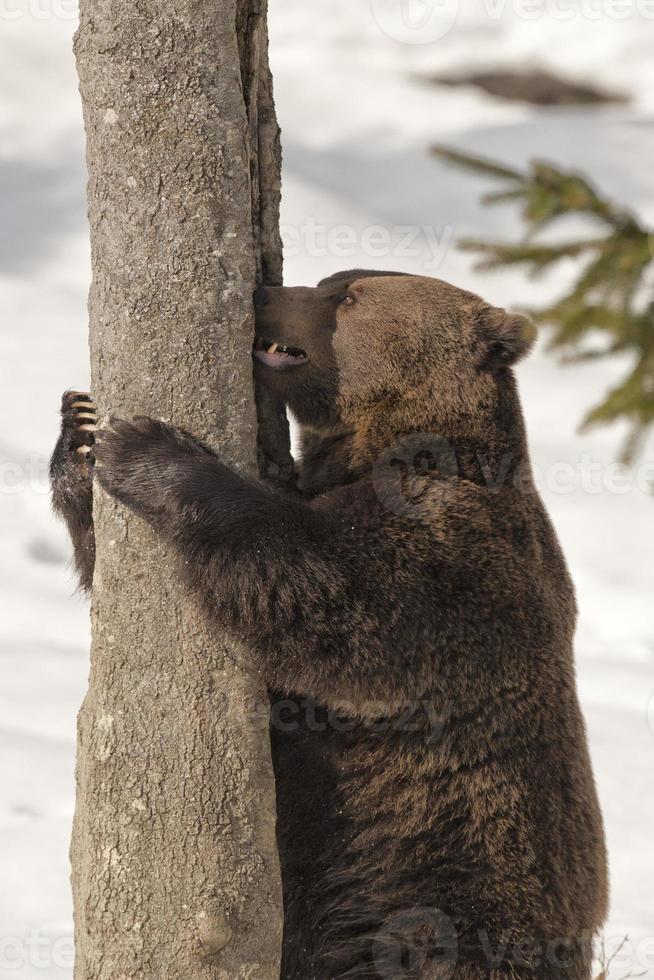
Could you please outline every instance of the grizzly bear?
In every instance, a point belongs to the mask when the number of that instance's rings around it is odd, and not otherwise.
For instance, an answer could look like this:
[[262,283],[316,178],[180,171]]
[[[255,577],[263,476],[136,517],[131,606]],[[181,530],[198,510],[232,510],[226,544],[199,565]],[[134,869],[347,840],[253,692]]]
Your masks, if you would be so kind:
[[535,333],[527,318],[490,306],[468,291],[429,278],[355,270],[324,279],[316,288],[259,288],[255,294],[254,371],[286,404],[299,425],[302,449],[295,488],[286,491],[237,475],[190,435],[151,418],[113,421],[104,432],[95,432],[96,407],[89,395],[65,394],[62,433],[52,461],[53,504],[70,526],[81,583],[90,589],[94,562],[91,477],[172,543],[181,557],[180,572],[212,621],[248,641],[271,691],[271,731],[278,798],[278,839],[283,871],[285,928],[282,980],[421,980],[452,977],[456,980],[590,980],[593,937],[606,913],[607,879],[602,824],[576,690],[573,651],[576,611],[573,587],[552,525],[534,486],[513,366],[531,347]]

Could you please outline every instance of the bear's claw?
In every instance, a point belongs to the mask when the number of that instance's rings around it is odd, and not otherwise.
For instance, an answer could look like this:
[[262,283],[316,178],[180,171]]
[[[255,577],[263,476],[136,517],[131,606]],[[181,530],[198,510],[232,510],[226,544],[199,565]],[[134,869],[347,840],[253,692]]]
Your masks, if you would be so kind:
[[62,418],[62,434],[64,441],[64,449],[73,454],[77,462],[83,465],[92,465],[94,461],[93,450],[95,440],[94,435],[97,428],[97,406],[89,393],[73,390],[64,392],[62,400],[61,412]]

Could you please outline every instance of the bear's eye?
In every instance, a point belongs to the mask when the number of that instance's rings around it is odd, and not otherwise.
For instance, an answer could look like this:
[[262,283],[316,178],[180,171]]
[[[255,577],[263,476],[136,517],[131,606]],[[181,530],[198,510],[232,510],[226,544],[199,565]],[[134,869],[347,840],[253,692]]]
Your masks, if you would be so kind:
[[340,305],[350,307],[355,304],[355,298],[349,294],[345,294],[340,300]]

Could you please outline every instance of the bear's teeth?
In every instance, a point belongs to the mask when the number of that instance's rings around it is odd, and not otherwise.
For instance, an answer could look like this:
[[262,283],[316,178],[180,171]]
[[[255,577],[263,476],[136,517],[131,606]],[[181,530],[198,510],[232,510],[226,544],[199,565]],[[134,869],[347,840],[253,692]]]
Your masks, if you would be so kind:
[[267,353],[272,354],[276,353],[279,345],[276,343],[274,343],[269,346]]

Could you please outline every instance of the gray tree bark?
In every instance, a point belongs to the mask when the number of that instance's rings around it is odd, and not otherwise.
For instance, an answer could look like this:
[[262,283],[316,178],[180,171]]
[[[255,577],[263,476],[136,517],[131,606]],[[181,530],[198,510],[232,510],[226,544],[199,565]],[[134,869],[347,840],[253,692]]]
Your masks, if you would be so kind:
[[[267,57],[266,9],[258,0],[82,0],[75,46],[86,127],[93,278],[89,302],[93,391],[102,416],[146,414],[172,421],[208,442],[235,468],[253,472],[257,458],[257,417],[251,370],[252,319],[250,298],[256,281],[280,282],[281,258],[278,224],[280,150]],[[93,638],[89,687],[79,718],[77,801],[71,850],[76,936],[76,980],[221,980],[278,978],[282,923],[280,876],[275,841],[274,787],[268,738],[266,691],[244,651],[230,639],[209,632],[195,606],[179,587],[175,561],[145,526],[95,488],[94,515],[97,549],[92,612]],[[279,407],[260,401],[260,468],[283,480],[290,471],[287,426]]]

